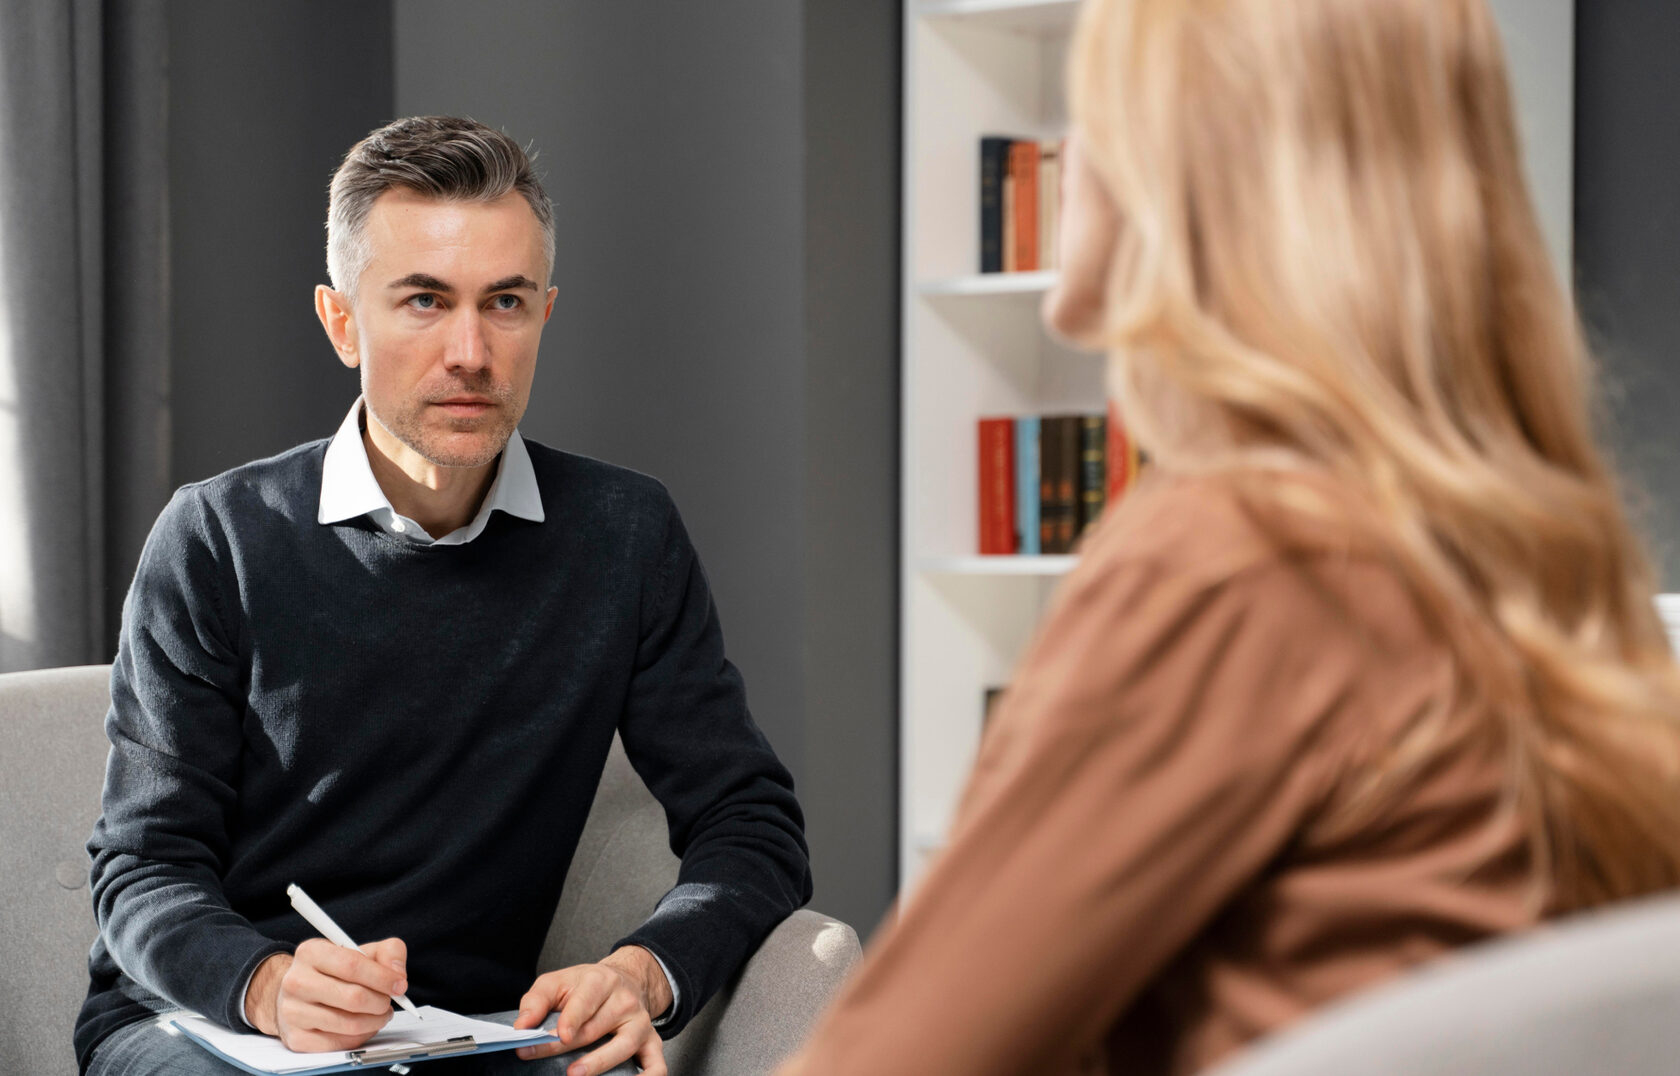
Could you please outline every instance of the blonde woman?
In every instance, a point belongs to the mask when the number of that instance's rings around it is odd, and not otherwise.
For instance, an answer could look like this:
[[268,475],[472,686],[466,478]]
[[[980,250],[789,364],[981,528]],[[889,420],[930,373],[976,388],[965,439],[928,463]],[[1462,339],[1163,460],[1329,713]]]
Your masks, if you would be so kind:
[[1590,427],[1591,369],[1571,305],[1550,267],[1523,177],[1500,44],[1484,0],[1088,0],[1075,33],[1069,81],[1075,145],[1063,239],[1068,264],[1045,313],[1056,332],[1109,354],[1116,400],[1159,466],[1090,538],[992,722],[945,851],[785,1074],[1194,1072],[1325,1003],[1457,947],[1558,914],[1680,884],[1680,680],[1652,605],[1652,575]]

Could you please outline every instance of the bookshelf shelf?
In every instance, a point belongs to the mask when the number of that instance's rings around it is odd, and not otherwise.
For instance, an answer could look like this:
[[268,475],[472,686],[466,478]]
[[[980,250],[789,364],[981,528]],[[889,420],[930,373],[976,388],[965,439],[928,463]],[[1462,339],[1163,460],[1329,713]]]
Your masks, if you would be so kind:
[[1077,556],[1066,555],[1012,556],[992,555],[990,556],[932,557],[924,558],[919,564],[920,571],[930,575],[983,576],[1060,576],[1070,572],[1077,562]]
[[977,273],[980,262],[980,139],[990,136],[1049,141],[1066,133],[1062,88],[1068,40],[1079,4],[1073,0],[911,0],[905,5],[902,350],[903,354],[900,673],[900,884],[908,892],[943,839],[979,744],[986,692],[1008,683],[1052,593],[1076,562],[1072,556],[978,556],[978,421],[983,417],[1093,413],[1103,407],[1103,364],[1099,357],[1077,355],[1051,340],[1038,321],[1039,300],[1057,281],[1056,271]]
[[973,297],[1002,295],[1041,296],[1054,286],[1058,275],[1055,270],[1029,272],[987,273],[925,281],[916,288],[920,294],[927,297]]
[[927,0],[914,6],[916,13],[926,20],[961,20],[1018,33],[1045,36],[1064,36],[1069,33],[1079,6],[1078,0]]

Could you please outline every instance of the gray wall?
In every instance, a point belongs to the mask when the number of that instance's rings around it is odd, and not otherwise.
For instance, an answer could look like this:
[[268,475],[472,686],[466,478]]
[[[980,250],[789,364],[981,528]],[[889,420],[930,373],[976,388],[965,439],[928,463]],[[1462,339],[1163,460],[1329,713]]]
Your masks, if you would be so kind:
[[1680,589],[1680,327],[1680,68],[1674,56],[1680,41],[1680,4],[1647,0],[1589,0],[1577,11],[1577,49],[1575,242],[1578,297],[1608,380],[1610,436],[1635,486],[1635,503],[1661,560],[1667,590]]
[[866,937],[896,888],[898,594],[900,154],[900,9],[895,0],[807,0],[805,6],[806,388],[806,598],[805,661],[807,762],[805,788],[819,906],[848,920]]
[[312,312],[312,287],[325,280],[323,224],[327,181],[350,144],[392,115],[390,5],[370,1],[294,0],[284,4],[230,4],[212,0],[172,0],[168,5],[172,383],[172,477],[178,485],[332,432],[357,393],[355,375],[338,364]]
[[799,636],[804,519],[800,507],[803,322],[800,69],[800,5],[745,2],[674,5],[657,0],[605,3],[506,0],[467,5],[450,0],[412,0],[395,7],[395,108],[398,113],[471,115],[536,146],[546,188],[557,208],[556,300],[522,432],[546,443],[652,473],[670,486],[712,580],[732,656],[746,677],[750,702],[777,750],[797,768],[803,755]]
[[523,432],[549,444],[650,472],[670,486],[710,575],[732,658],[743,672],[755,717],[796,776],[813,849],[817,906],[869,930],[892,897],[894,881],[897,288],[897,4],[734,0],[683,6],[657,0],[499,0],[467,6],[445,0],[410,0],[395,6],[395,112],[469,114],[534,144],[557,215],[556,302]]

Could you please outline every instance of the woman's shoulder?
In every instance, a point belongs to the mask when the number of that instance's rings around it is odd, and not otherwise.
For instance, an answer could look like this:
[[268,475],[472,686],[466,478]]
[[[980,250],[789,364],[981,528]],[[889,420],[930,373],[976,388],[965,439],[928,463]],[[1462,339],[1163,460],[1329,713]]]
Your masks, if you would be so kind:
[[1150,563],[1194,574],[1224,575],[1237,568],[1269,560],[1317,552],[1345,554],[1373,552],[1352,515],[1359,496],[1328,475],[1310,471],[1250,470],[1176,474],[1158,469],[1147,471],[1141,481],[1109,510],[1088,535],[1079,552],[1083,561]]
[[1157,475],[1130,494],[1090,537],[1075,569],[1059,589],[994,721],[983,769],[1005,768],[1043,750],[1087,751],[1128,737],[1159,746],[1174,738],[1206,746],[1186,749],[1204,779],[1267,780],[1286,771],[1299,775],[1301,803],[1321,803],[1351,765],[1451,694],[1454,668],[1450,653],[1430,626],[1398,566],[1368,539],[1342,501],[1351,496],[1317,476]]
[[1372,539],[1348,499],[1358,495],[1316,475],[1158,475],[1136,489],[1091,536],[1074,571],[1059,589],[997,717],[988,767],[1050,741],[1088,746],[1121,734],[1204,736],[1234,773],[1260,777],[1280,767],[1311,775],[1312,802],[1320,802],[1357,761],[1386,745],[1420,715],[1433,713],[1454,694],[1455,662],[1393,559]]
[[1066,590],[1102,604],[1101,593],[1122,594],[1135,611],[1193,606],[1252,610],[1245,617],[1296,625],[1296,637],[1315,628],[1337,632],[1356,624],[1393,644],[1433,643],[1405,578],[1377,536],[1361,492],[1326,474],[1308,471],[1251,470],[1196,474],[1150,473],[1089,535]]

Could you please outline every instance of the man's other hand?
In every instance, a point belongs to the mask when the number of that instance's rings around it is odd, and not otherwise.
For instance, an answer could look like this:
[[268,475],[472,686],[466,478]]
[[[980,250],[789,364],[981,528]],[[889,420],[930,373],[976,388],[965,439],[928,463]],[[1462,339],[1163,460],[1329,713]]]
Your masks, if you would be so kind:
[[407,992],[406,944],[394,938],[362,945],[357,952],[318,938],[302,942],[294,955],[276,954],[259,965],[246,992],[245,1008],[247,1020],[261,1032],[278,1037],[291,1050],[307,1052],[355,1049],[378,1031],[392,1018],[392,997]]
[[526,1060],[549,1057],[604,1039],[599,1047],[568,1066],[566,1076],[596,1076],[634,1057],[646,1076],[666,1076],[661,1040],[651,1022],[669,1007],[671,998],[668,981],[653,954],[638,946],[624,946],[597,964],[575,966],[541,975],[520,1002],[515,1028],[535,1028],[552,1012],[559,1011],[556,1033],[561,1042],[518,1049],[518,1056]]

